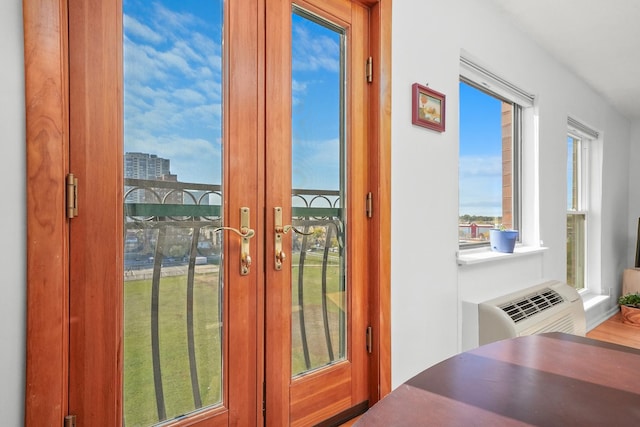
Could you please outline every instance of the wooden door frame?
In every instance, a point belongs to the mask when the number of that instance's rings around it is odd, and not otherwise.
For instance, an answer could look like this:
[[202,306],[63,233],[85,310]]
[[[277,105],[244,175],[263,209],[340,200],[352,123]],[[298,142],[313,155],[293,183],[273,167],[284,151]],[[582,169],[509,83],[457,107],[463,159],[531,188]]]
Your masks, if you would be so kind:
[[[27,182],[27,311],[25,425],[59,425],[67,412],[68,403],[69,311],[69,250],[68,236],[69,223],[65,216],[65,180],[69,166],[68,23],[68,4],[66,0],[23,0],[26,126]],[[370,182],[378,184],[372,190],[375,203],[373,243],[370,247],[369,259],[372,267],[370,316],[374,333],[374,349],[370,365],[371,405],[391,391],[390,267],[391,135],[391,0],[361,1],[371,8],[372,29],[371,53],[374,58],[374,76],[371,104],[372,124]]]
[[377,186],[370,188],[374,199],[374,213],[371,226],[372,233],[369,251],[371,288],[369,297],[370,309],[369,318],[372,322],[373,338],[373,350],[369,366],[370,406],[391,392],[391,202],[391,89],[392,54],[391,50],[392,30],[391,26],[392,0],[364,1],[370,8],[370,52],[373,59],[373,87],[370,93],[370,143],[371,151],[369,173],[369,182]]
[[60,425],[67,412],[68,400],[68,267],[69,263],[68,244],[68,221],[65,216],[65,177],[68,172],[69,145],[68,112],[67,5],[65,0],[23,0],[25,76],[27,183],[27,312],[25,426]]

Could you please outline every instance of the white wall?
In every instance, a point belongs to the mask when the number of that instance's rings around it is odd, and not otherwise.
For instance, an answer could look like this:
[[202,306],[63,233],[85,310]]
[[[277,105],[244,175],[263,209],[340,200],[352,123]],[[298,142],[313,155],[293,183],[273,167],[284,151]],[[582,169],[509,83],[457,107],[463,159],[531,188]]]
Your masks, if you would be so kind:
[[[619,289],[622,269],[628,264],[628,154],[630,127],[629,122],[603,102],[601,97],[550,57],[486,2],[474,0],[456,0],[448,1],[423,0],[419,1],[395,1],[393,5],[392,195],[392,382],[394,387],[423,369],[461,350],[461,318],[459,301],[510,289],[514,291],[547,279],[565,280],[566,174],[566,150],[567,118],[569,114],[602,133],[604,142],[602,187],[603,209],[598,214],[602,220],[601,269],[595,280],[605,288]],[[459,58],[462,49],[487,68],[537,96],[537,101],[539,166],[530,175],[539,174],[539,210],[525,215],[539,215],[539,237],[549,249],[544,253],[508,261],[458,267],[456,262],[458,201],[458,93]],[[447,96],[446,131],[440,134],[411,124],[411,85],[415,82],[426,84]],[[640,217],[640,204],[635,214]]]
[[4,238],[0,254],[0,262],[2,297],[0,301],[0,412],[2,419],[1,425],[18,426],[23,424],[25,369],[25,359],[26,249],[26,216],[25,157],[23,51],[22,16],[21,0],[3,0],[0,4],[0,51],[3,57],[0,75],[0,129],[3,164],[0,168],[0,182],[2,182],[3,202],[0,211],[0,235]]

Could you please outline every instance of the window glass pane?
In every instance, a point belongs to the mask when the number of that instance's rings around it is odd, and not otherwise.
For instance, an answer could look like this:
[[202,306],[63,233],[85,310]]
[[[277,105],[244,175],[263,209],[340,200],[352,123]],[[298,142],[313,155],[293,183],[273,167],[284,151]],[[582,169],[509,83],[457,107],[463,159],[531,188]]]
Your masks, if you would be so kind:
[[585,260],[586,223],[584,214],[567,214],[567,283],[579,290],[585,288],[585,271],[584,258]]
[[346,147],[344,110],[345,62],[345,31],[295,7],[292,20],[292,220],[295,228],[305,234],[295,233],[292,237],[292,375],[295,376],[346,359],[346,327],[347,323],[346,302],[347,285],[345,279],[345,237],[347,233],[345,219],[345,191]]
[[466,83],[460,81],[460,140],[459,163],[459,241],[461,247],[487,242],[489,229],[500,224],[510,229],[514,226],[513,209],[515,193],[513,179],[514,113],[514,105],[501,100]]
[[222,185],[222,39],[223,1],[163,0],[150,2],[145,0],[123,0],[125,201],[124,288],[124,312],[123,420],[127,427],[155,425],[209,407],[219,405],[223,398],[223,339],[221,236],[213,230],[221,225]]
[[567,210],[579,210],[579,184],[580,186],[579,173],[580,168],[579,161],[579,140],[569,135],[567,142]]

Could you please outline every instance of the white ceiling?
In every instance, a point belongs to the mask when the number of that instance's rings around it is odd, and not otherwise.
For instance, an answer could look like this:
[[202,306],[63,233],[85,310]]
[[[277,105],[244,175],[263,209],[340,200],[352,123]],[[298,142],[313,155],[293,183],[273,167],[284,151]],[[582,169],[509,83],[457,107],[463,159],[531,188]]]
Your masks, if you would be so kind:
[[621,113],[631,119],[640,119],[640,0],[491,0],[524,32],[528,34],[537,41],[539,45],[585,81],[612,104]]

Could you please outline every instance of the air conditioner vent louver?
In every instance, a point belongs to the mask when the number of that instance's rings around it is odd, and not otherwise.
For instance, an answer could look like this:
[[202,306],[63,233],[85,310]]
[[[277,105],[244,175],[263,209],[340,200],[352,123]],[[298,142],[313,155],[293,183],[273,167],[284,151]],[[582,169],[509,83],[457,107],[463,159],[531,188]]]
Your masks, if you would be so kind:
[[564,301],[563,297],[555,291],[549,288],[546,288],[539,291],[516,300],[499,306],[516,323],[554,306],[563,303]]

